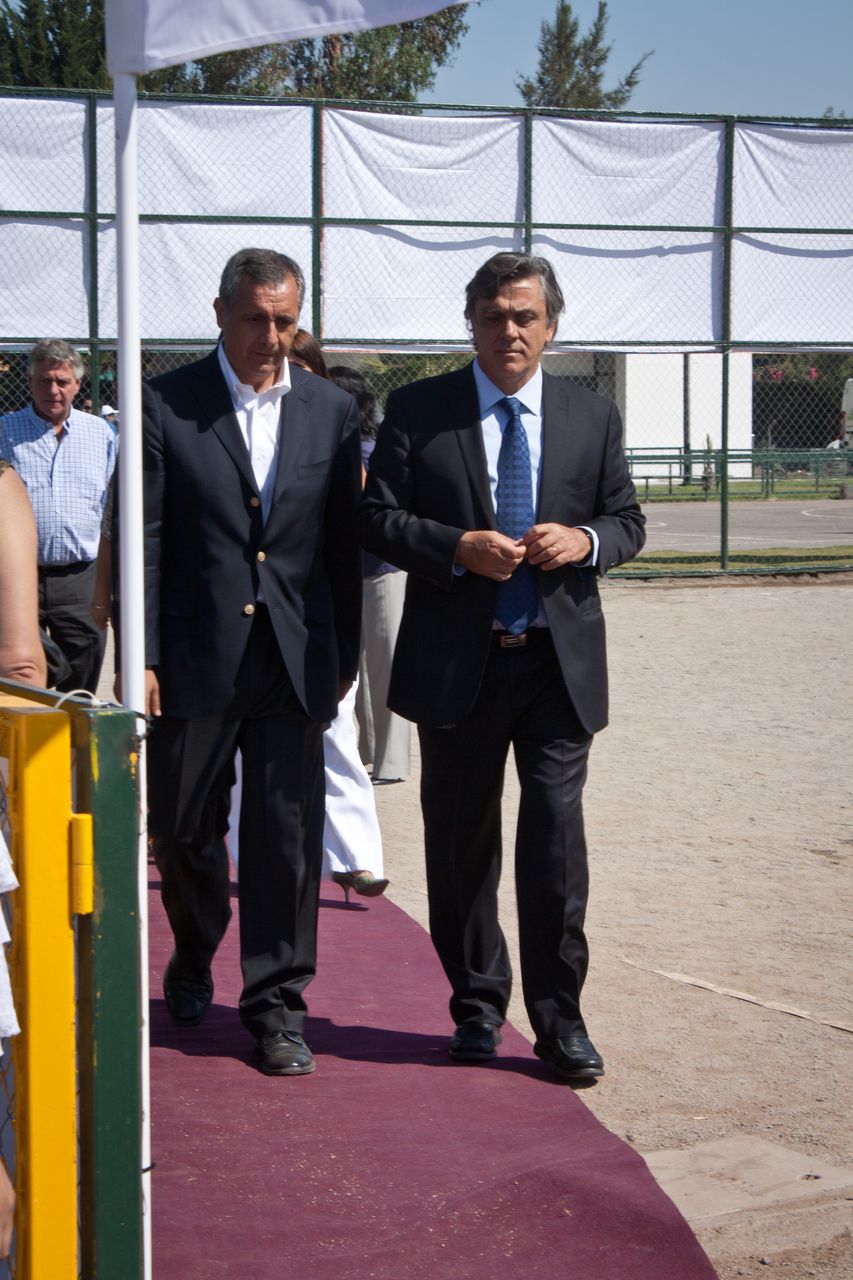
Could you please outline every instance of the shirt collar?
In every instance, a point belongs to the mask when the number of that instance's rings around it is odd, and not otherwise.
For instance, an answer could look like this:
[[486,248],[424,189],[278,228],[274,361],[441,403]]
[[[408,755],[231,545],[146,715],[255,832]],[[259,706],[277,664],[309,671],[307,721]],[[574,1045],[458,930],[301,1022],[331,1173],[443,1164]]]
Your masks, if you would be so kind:
[[243,383],[239,380],[225,354],[224,347],[221,341],[217,348],[218,361],[235,409],[242,409],[255,402],[272,403],[281,399],[291,388],[289,365],[286,357],[283,361],[279,377],[275,384],[259,393],[251,386]]
[[[483,371],[476,357],[472,365],[478,398],[481,421],[507,395],[494,384]],[[543,383],[542,368],[540,363],[533,376],[513,395],[524,407],[540,418],[542,410],[542,387]]]
[[[53,423],[41,417],[35,407],[34,403],[30,403],[30,412],[33,419],[43,429],[55,432],[55,427]],[[69,428],[72,423],[72,418],[76,411],[72,405],[67,417],[62,424],[60,430],[65,430]]]

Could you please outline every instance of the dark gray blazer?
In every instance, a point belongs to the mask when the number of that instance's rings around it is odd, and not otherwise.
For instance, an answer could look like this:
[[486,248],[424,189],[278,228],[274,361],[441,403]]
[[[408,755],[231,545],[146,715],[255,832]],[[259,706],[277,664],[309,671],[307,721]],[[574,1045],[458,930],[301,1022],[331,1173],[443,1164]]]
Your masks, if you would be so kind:
[[[453,556],[463,531],[496,527],[473,372],[468,368],[413,384],[392,393],[371,461],[361,514],[363,546],[409,572],[406,600],[392,671],[389,707],[412,720],[436,727],[459,722],[470,711],[479,689],[488,655],[495,610],[496,582],[476,573],[453,574]],[[537,521],[593,527],[599,538],[598,573],[632,558],[645,543],[644,523],[623,452],[621,419],[612,401],[564,380],[543,374],[543,447]],[[591,734],[606,725],[608,712],[605,630],[595,572],[567,567],[536,575],[565,683],[582,724]]]
[[163,713],[189,719],[219,714],[227,707],[252,623],[254,604],[261,587],[285,664],[303,708],[314,720],[329,721],[336,712],[339,678],[353,679],[357,673],[360,624],[361,567],[355,519],[361,484],[358,414],[353,399],[326,380],[290,366],[292,388],[282,401],[279,462],[272,509],[265,526],[250,461],[215,352],[197,362],[154,379],[143,390],[146,605],[146,664],[158,670]]

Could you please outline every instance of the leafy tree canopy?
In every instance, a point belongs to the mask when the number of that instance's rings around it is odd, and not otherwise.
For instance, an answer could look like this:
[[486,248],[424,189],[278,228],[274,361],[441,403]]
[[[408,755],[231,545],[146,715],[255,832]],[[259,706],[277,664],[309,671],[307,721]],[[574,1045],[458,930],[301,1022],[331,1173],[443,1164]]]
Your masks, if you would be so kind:
[[625,106],[639,81],[641,68],[651,53],[645,53],[613,90],[605,90],[602,85],[606,64],[612,50],[612,44],[605,43],[608,16],[606,0],[600,0],[595,20],[586,35],[580,35],[578,19],[574,16],[571,4],[558,0],[554,22],[543,21],[538,47],[539,64],[534,78],[519,78],[517,86],[526,106],[568,109],[618,109]]
[[0,84],[55,88],[109,88],[111,83],[106,70],[103,29],[103,0],[6,0],[0,0]]
[[[467,29],[464,5],[455,5],[416,21],[368,31],[231,52],[141,77],[140,87],[146,90],[212,94],[236,94],[411,101],[433,85],[438,69],[450,61]],[[50,88],[110,89],[104,46],[104,0],[0,0],[0,84]]]

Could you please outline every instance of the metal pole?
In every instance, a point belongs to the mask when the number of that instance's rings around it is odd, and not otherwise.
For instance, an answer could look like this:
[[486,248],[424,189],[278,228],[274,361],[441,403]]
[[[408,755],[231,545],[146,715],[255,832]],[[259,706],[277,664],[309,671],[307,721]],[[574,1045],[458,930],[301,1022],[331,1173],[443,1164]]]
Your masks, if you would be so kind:
[[312,202],[312,331],[318,341],[322,341],[323,332],[322,286],[324,238],[322,221],[324,209],[323,174],[324,108],[320,103],[315,103],[312,112],[312,159],[313,165]]
[[98,199],[97,148],[97,96],[93,90],[87,95],[86,114],[88,161],[86,168],[86,205],[89,285],[88,290],[88,323],[90,370],[90,388],[93,413],[99,414],[101,401],[100,394],[101,354],[99,338],[99,273],[97,205]]
[[533,232],[532,227],[533,203],[533,113],[528,110],[524,116],[524,172],[523,176],[524,224],[523,232],[524,242],[524,251],[529,254],[532,252]]
[[690,393],[690,354],[685,352],[683,356],[683,448],[684,452],[682,474],[682,483],[686,485],[690,484],[692,479],[691,428]]
[[733,185],[735,122],[729,117],[725,127],[724,214],[722,308],[722,342],[721,451],[720,502],[720,554],[721,570],[726,571],[729,566],[729,504],[728,465],[730,397],[729,392],[732,319],[731,313],[732,295],[733,211]]
[[[116,143],[117,245],[118,275],[118,361],[121,438],[119,477],[120,523],[120,590],[122,609],[121,642],[122,695],[125,705],[138,712],[145,712],[145,646],[142,469],[141,354],[139,315],[139,233],[137,153],[137,99],[136,78],[128,73],[114,76],[113,87]],[[144,1273],[146,1280],[151,1276],[151,1184],[148,950],[148,889],[144,718],[138,721],[140,745],[138,780],[140,800],[138,862],[141,1036],[141,1179]]]

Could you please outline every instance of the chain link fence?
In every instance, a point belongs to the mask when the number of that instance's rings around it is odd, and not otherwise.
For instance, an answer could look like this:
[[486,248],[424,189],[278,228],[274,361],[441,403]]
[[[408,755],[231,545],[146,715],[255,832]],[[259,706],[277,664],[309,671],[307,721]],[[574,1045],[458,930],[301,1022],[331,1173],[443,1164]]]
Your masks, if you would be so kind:
[[[800,529],[798,502],[842,504],[853,491],[849,455],[853,418],[845,435],[841,402],[853,369],[849,321],[840,300],[853,294],[853,127],[847,122],[783,121],[458,109],[401,111],[355,104],[159,99],[143,101],[139,118],[140,294],[144,374],[150,377],[207,352],[217,336],[211,304],[226,257],[247,243],[283,250],[302,264],[308,283],[301,321],[323,344],[328,362],[356,365],[382,403],[396,386],[454,368],[472,358],[462,317],[465,284],[485,258],[501,248],[528,248],[552,259],[568,303],[545,368],[614,398],[624,417],[629,462],[642,500],[657,513],[645,553],[625,573],[779,569],[809,567],[853,567],[853,536],[834,518],[831,546]],[[0,414],[26,404],[25,353],[35,340],[48,334],[74,341],[88,356],[80,407],[117,406],[115,193],[111,102],[103,95],[0,93],[5,183],[0,239],[8,269],[0,330]],[[697,543],[688,511],[700,507],[717,525]],[[787,521],[763,514],[790,498]]]

